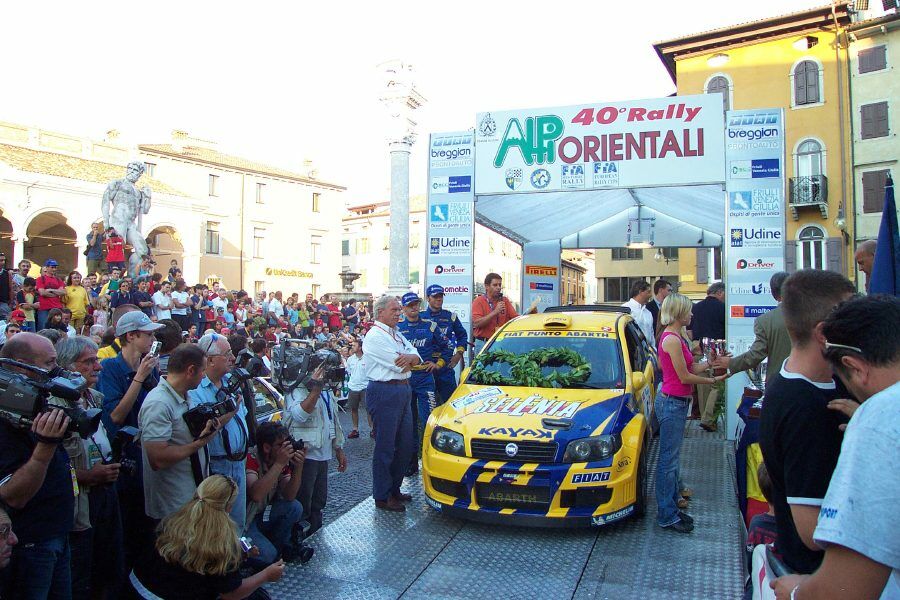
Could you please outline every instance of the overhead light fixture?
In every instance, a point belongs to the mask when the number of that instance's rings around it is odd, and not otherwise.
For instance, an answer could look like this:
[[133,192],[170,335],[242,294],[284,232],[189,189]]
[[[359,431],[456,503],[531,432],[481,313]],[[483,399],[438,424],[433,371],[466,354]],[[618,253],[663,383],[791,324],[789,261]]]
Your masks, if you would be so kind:
[[723,66],[728,63],[730,59],[729,55],[722,53],[716,53],[707,59],[707,63],[709,67],[717,68]]
[[813,47],[817,45],[819,41],[817,37],[813,36],[805,36],[792,43],[793,48],[798,51],[806,51]]

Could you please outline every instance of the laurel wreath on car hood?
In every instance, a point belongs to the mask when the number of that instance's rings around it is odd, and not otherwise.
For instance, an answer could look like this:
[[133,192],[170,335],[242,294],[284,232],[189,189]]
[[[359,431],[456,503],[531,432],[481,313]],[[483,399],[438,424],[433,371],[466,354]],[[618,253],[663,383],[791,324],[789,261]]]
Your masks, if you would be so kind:
[[[525,354],[519,354],[505,350],[487,351],[481,353],[473,361],[469,377],[471,382],[484,385],[502,385],[553,388],[565,388],[586,382],[591,374],[591,367],[589,362],[575,351],[569,348],[548,348],[534,350]],[[488,370],[489,366],[505,363],[511,366],[508,376],[494,370]],[[549,366],[552,370],[546,374],[542,370]],[[559,367],[570,367],[565,372]]]

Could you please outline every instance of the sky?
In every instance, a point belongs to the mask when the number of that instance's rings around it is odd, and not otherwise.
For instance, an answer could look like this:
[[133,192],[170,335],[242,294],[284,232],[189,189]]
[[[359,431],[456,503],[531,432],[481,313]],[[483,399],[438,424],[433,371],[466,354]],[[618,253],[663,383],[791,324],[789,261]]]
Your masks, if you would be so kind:
[[741,2],[715,0],[622,2],[550,1],[362,2],[219,2],[158,0],[144,3],[104,2],[6,2],[0,27],[0,55],[4,56],[0,119],[102,140],[114,128],[130,143],[166,143],[173,128],[217,143],[218,150],[301,171],[304,160],[312,160],[321,179],[348,187],[340,201],[352,205],[389,200],[390,174],[385,111],[378,99],[384,81],[376,65],[396,58],[414,66],[416,88],[428,101],[416,113],[419,137],[411,155],[410,194],[425,193],[428,133],[473,128],[476,112],[667,96],[676,89],[652,48],[653,42],[826,4],[824,0],[760,0]]

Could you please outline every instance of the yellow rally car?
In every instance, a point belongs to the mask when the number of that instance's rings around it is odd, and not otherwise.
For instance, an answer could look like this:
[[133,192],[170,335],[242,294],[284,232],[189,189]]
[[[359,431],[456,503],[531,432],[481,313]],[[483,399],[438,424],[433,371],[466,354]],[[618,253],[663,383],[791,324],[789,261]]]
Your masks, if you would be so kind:
[[604,525],[631,515],[644,515],[647,499],[649,419],[655,395],[654,372],[656,357],[626,308],[599,306],[550,307],[545,313],[518,317],[498,330],[462,377],[461,383],[449,401],[434,410],[427,422],[423,455],[423,481],[428,504],[437,511],[481,521],[546,526]]

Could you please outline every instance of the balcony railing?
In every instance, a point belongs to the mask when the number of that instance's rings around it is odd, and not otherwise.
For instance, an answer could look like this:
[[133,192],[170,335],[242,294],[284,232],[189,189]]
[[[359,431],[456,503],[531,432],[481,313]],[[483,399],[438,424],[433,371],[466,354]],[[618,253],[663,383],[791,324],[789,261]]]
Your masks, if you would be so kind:
[[827,176],[822,175],[789,178],[789,205],[795,220],[798,220],[798,208],[805,206],[815,206],[819,208],[823,218],[827,218],[828,200]]

